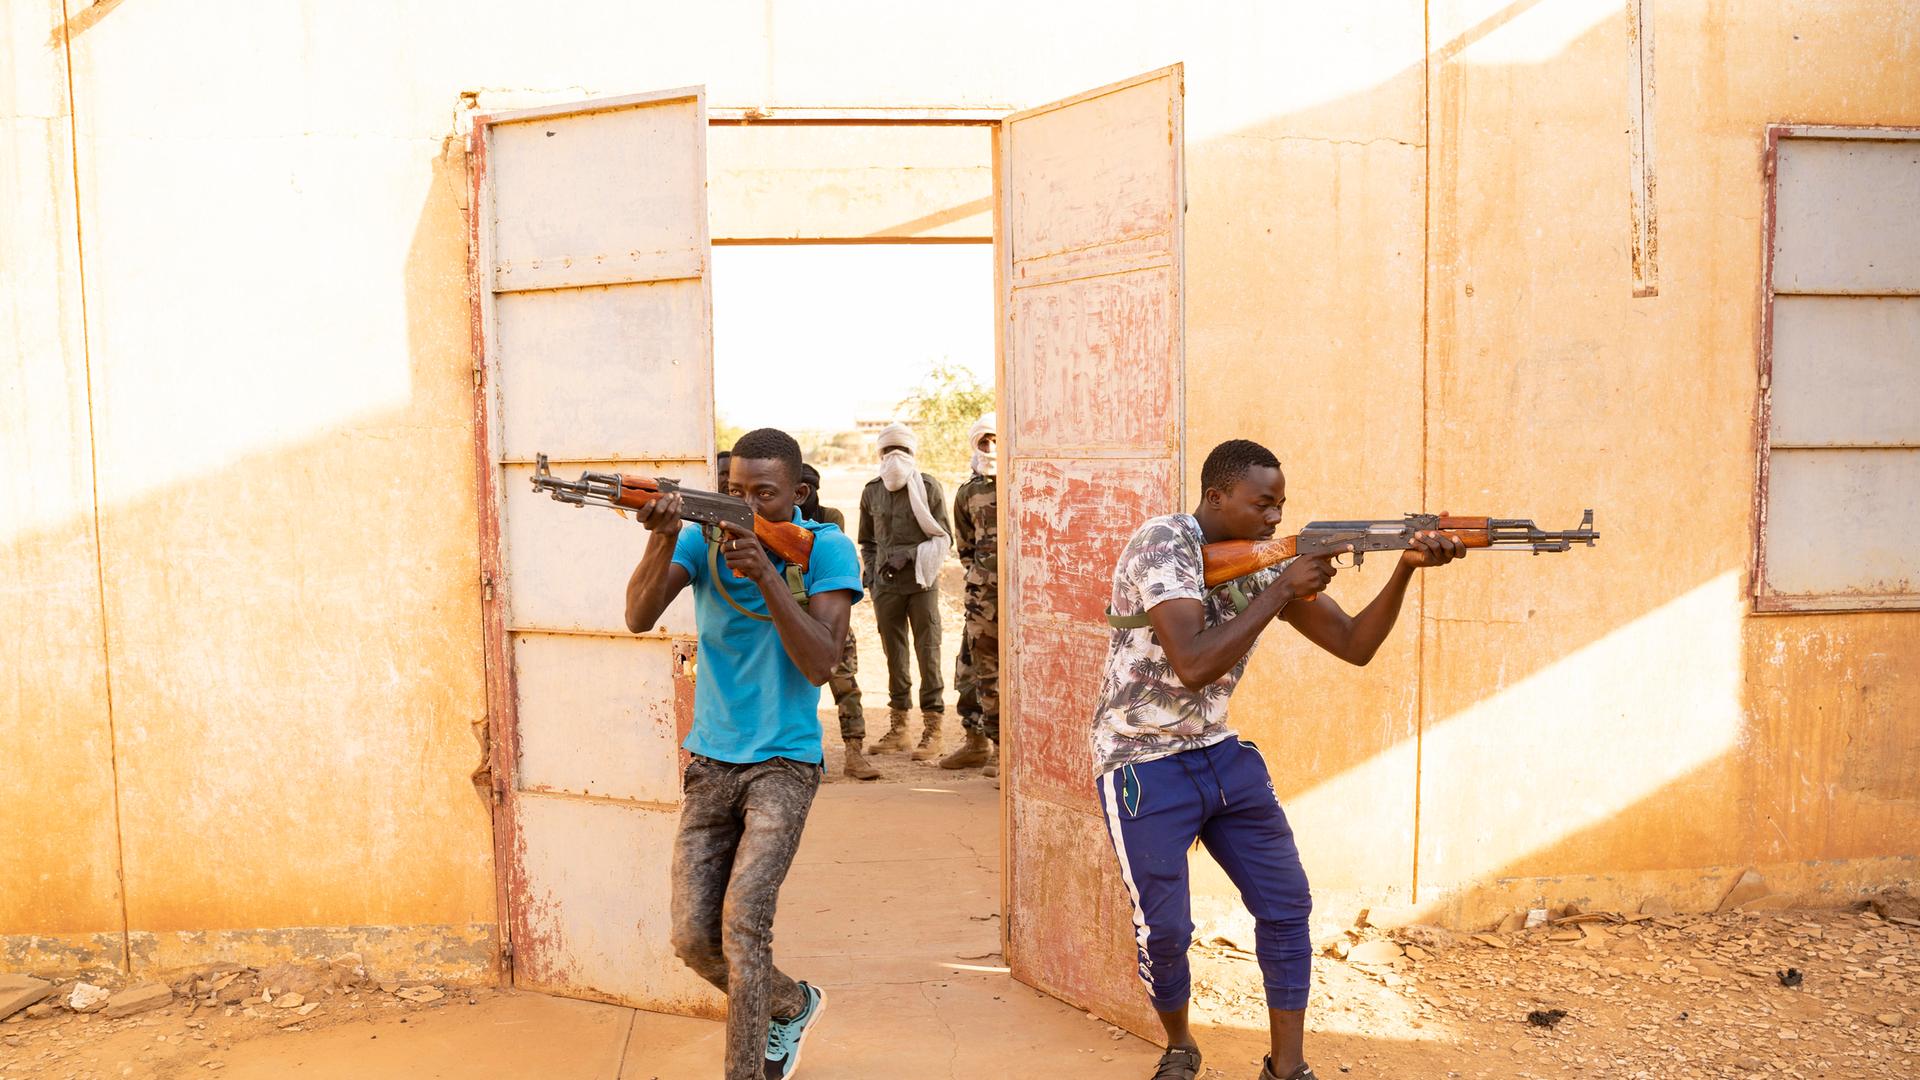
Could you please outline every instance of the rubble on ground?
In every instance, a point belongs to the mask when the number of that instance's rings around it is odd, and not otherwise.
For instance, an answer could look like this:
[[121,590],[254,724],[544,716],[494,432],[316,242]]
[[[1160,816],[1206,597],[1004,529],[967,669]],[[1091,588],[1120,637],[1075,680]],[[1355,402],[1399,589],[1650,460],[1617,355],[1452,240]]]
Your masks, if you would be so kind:
[[[1521,911],[1473,933],[1455,933],[1415,924],[1385,931],[1367,921],[1318,949],[1309,1030],[1403,1043],[1437,1039],[1476,1049],[1478,1069],[1454,1069],[1445,1075],[1463,1077],[1787,1078],[1920,1076],[1920,920],[1906,916],[1910,895],[1893,889],[1851,910],[1786,910],[1758,875],[1742,874],[1722,897],[1738,902],[1714,913],[1678,914],[1665,898],[1649,898],[1630,914],[1562,907]],[[1264,1024],[1264,992],[1252,952],[1203,942],[1194,952],[1196,1015],[1241,1027]]]
[[446,1006],[453,1000],[441,986],[424,980],[374,981],[358,953],[255,967],[234,963],[218,963],[130,979],[115,971],[0,974],[0,1010],[14,1004],[10,1013],[0,1013],[0,1078],[154,1075],[166,1067],[213,1071],[224,1066],[218,1052],[248,1039],[363,1019],[389,1009],[403,1013]]

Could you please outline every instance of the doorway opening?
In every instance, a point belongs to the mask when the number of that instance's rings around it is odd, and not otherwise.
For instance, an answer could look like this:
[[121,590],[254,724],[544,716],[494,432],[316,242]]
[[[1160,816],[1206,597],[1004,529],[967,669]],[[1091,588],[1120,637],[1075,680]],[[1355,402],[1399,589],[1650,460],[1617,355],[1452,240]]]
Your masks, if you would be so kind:
[[[964,988],[983,1010],[1003,1001],[1008,957],[1019,980],[1140,1031],[1152,1021],[1131,989],[1126,912],[1089,787],[1084,723],[1106,634],[1098,615],[1117,543],[1140,518],[1177,509],[1183,444],[1182,74],[1175,66],[1013,116],[709,114],[700,87],[477,116],[469,149],[481,555],[496,850],[507,969],[518,987],[683,1015],[717,1017],[725,1001],[672,955],[667,865],[683,790],[674,750],[691,724],[697,672],[691,604],[677,601],[647,633],[631,633],[615,601],[639,551],[630,521],[558,512],[527,485],[541,456],[562,467],[710,479],[721,421],[806,431],[813,456],[848,470],[822,486],[845,505],[875,456],[859,435],[866,408],[917,382],[911,357],[975,374],[992,353],[1000,448],[1000,613],[1005,790],[917,767],[934,782],[836,782],[823,789],[781,908],[775,961],[848,994],[921,1030],[952,1030],[936,1001]],[[808,426],[829,404],[757,414],[732,363],[734,324],[778,333],[750,356],[765,364],[805,350],[842,383],[861,331],[922,302],[946,306],[900,323],[881,344],[875,395],[852,397],[854,436],[841,445]],[[745,291],[758,269],[796,293],[860,248],[868,259],[835,267],[840,287],[776,319],[792,296]],[[964,267],[966,249],[985,255],[952,291],[894,281],[939,277],[928,253],[947,252]],[[772,379],[782,402],[805,402],[804,367],[788,359]],[[936,327],[964,316],[966,294],[977,296],[981,337],[962,327],[943,343]],[[859,684],[883,712],[879,659],[862,653]],[[953,644],[945,632],[935,667],[948,682]],[[900,1065],[897,1040],[860,1051]],[[957,1042],[925,1049],[951,1066]],[[976,800],[942,817],[940,800]],[[1079,1011],[1042,998],[1075,1025]],[[917,995],[928,1015],[900,1013]]]
[[[840,511],[850,540],[861,541],[863,491],[878,474],[878,436],[891,422],[909,425],[918,439],[917,464],[938,486],[928,508],[953,532],[956,493],[971,478],[969,428],[996,405],[995,297],[991,213],[993,127],[847,124],[737,125],[715,122],[709,147],[715,447],[724,452],[745,431],[766,425],[792,433],[820,477],[821,506]],[[873,592],[852,610],[853,684],[823,687],[820,706],[825,775],[785,887],[775,933],[777,962],[798,979],[827,968],[841,974],[845,997],[887,999],[906,985],[916,1000],[935,989],[988,1001],[1006,975],[1001,951],[1000,792],[978,767],[943,770],[939,761],[962,743],[957,664],[964,622],[966,573],[950,553],[933,584],[940,719],[932,756],[913,756],[924,729],[928,687],[916,639],[895,658],[907,688],[896,697]],[[890,704],[904,705],[909,737],[903,750],[877,751],[890,726]],[[858,747],[877,779],[858,780],[845,769],[847,746]]]

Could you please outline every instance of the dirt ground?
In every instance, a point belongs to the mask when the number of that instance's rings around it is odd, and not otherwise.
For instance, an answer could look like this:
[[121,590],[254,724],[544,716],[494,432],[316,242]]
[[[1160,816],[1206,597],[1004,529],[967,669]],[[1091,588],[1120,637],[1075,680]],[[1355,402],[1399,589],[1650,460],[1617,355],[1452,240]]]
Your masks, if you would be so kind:
[[[1420,928],[1355,930],[1316,959],[1309,1050],[1321,1077],[1405,1078],[1920,1078],[1920,922],[1888,908],[1889,918],[1870,911],[1780,911],[1648,917],[1590,913],[1527,930],[1471,936]],[[776,947],[783,968],[827,987],[830,1007],[807,1051],[804,1074],[817,1079],[943,1077],[1147,1078],[1158,1049],[1010,979],[999,954],[997,792],[985,779],[902,765],[896,782],[839,783],[823,788],[780,907]],[[358,970],[351,956],[259,971],[208,969],[171,976],[182,992],[158,1009],[118,1019],[69,1011],[70,974],[43,1006],[0,1022],[0,1079],[246,1077],[706,1080],[717,1076],[721,1025],[495,988],[413,987]],[[1247,943],[1219,938],[1194,945],[1196,1013],[1210,1078],[1254,1078],[1264,1039],[1260,979]],[[1778,972],[1800,974],[1789,988]]]

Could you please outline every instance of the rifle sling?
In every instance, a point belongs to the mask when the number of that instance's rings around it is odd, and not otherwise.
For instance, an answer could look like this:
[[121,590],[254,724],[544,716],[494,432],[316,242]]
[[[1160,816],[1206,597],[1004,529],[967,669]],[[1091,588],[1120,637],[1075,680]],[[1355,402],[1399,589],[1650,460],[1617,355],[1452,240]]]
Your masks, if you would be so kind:
[[[1208,598],[1225,591],[1236,615],[1244,612],[1250,601],[1238,583],[1241,579],[1234,579],[1207,591]],[[1127,630],[1149,627],[1151,623],[1147,611],[1129,615],[1117,615],[1108,607],[1106,619],[1114,629]]]
[[[729,590],[725,588],[720,578],[719,549],[717,544],[709,542],[707,546],[709,567],[716,589],[729,605],[741,614],[757,621],[771,621],[771,616],[750,611],[733,598]],[[789,563],[785,565],[784,578],[791,594],[798,605],[804,610],[809,607],[809,599],[805,589],[803,572],[797,564]]]

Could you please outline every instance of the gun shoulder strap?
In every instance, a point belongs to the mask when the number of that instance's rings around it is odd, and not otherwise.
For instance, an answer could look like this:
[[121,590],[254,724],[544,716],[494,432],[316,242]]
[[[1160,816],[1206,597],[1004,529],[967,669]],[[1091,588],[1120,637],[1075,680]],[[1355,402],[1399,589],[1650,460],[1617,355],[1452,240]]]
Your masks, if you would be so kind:
[[[1251,602],[1240,586],[1238,578],[1208,590],[1207,595],[1210,599],[1214,594],[1225,592],[1236,615],[1243,612]],[[1108,607],[1106,619],[1114,629],[1128,630],[1149,627],[1151,623],[1148,613],[1144,611],[1130,615],[1117,615]]]
[[[708,542],[709,570],[716,589],[729,605],[741,614],[757,621],[771,621],[771,616],[750,611],[733,598],[729,590],[721,583],[718,544]],[[809,599],[805,589],[803,570],[796,564],[788,563],[784,571],[784,578],[791,594],[798,605],[804,610],[809,606]]]

